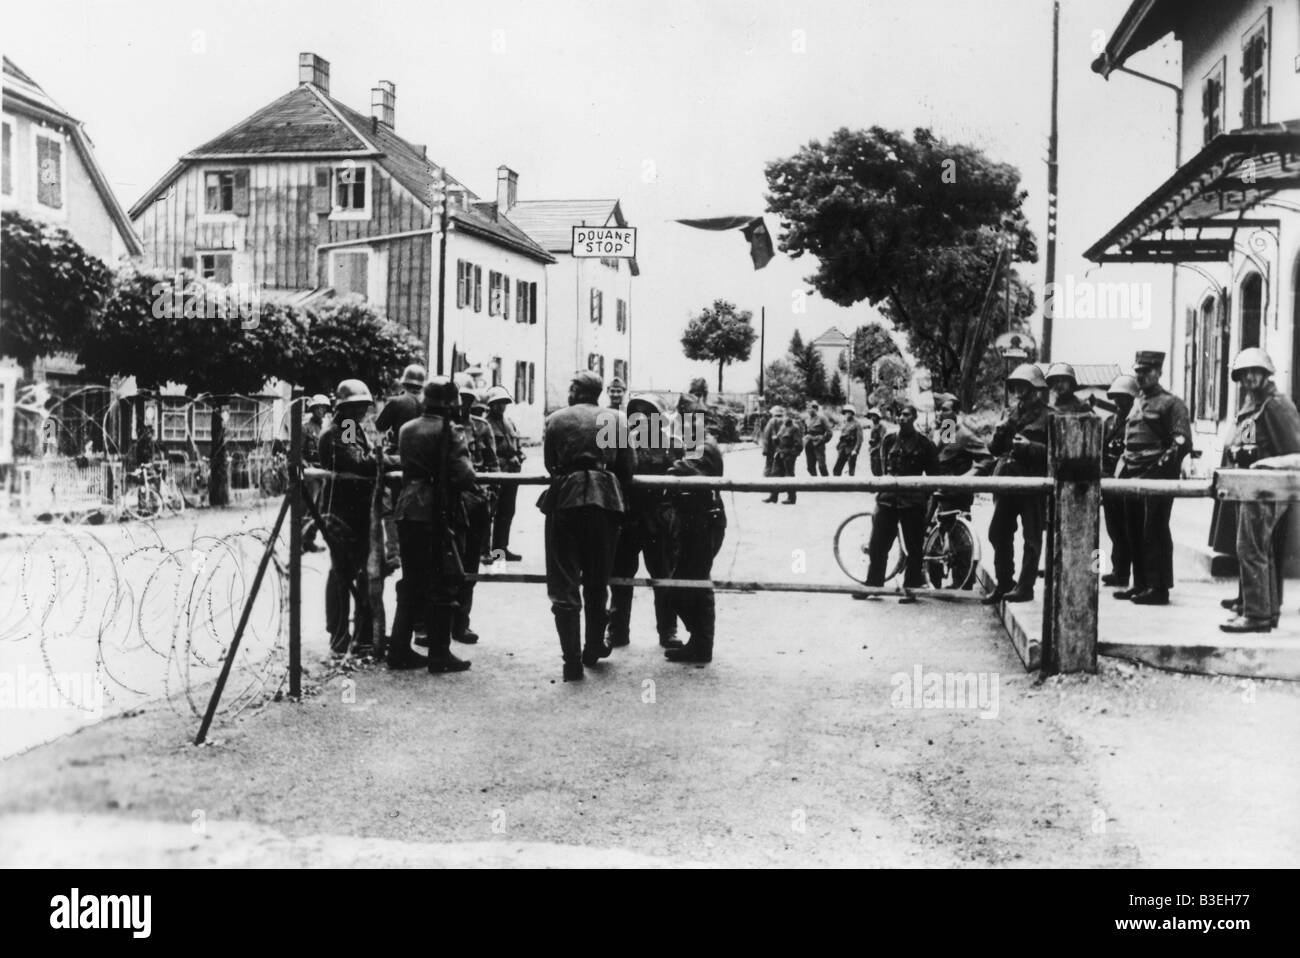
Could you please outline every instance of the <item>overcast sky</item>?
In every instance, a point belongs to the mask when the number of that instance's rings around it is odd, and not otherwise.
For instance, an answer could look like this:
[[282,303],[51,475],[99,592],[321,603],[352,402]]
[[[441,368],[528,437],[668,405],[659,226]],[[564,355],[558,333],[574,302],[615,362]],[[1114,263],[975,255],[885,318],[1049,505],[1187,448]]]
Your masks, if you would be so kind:
[[[521,199],[618,197],[639,235],[641,274],[633,293],[635,385],[671,387],[708,370],[682,358],[678,336],[690,313],[720,296],[768,317],[767,359],[781,353],[796,326],[808,340],[834,324],[846,332],[874,315],[865,303],[846,310],[811,296],[801,316],[791,306],[814,264],[782,256],[756,274],[739,235],[703,233],[670,223],[673,218],[763,212],[764,164],[842,126],[932,127],[943,136],[972,143],[1021,169],[1031,223],[1044,243],[1052,4],[1046,0],[821,0],[814,2],[720,2],[713,0],[398,2],[121,0],[43,0],[5,9],[3,50],[85,125],[123,205],[129,206],[182,155],[296,85],[298,52],[312,50],[331,62],[331,94],[367,114],[370,88],[381,78],[397,84],[396,129],[483,196],[494,196],[497,165],[518,170]],[[1129,0],[1065,0],[1062,21],[1059,279],[1089,270],[1080,253],[1173,170],[1172,92],[1120,74],[1107,83],[1088,69],[1099,42],[1118,24]],[[1162,344],[1124,321],[1063,320],[1057,329],[1057,358],[1126,363],[1137,346]],[[1116,267],[1093,272],[1088,279],[1153,283],[1159,324],[1168,314],[1168,268]],[[1133,64],[1177,81],[1177,46],[1167,40]],[[758,351],[751,363],[727,370],[727,389],[753,389]],[[1042,261],[1021,271],[1041,290]]]

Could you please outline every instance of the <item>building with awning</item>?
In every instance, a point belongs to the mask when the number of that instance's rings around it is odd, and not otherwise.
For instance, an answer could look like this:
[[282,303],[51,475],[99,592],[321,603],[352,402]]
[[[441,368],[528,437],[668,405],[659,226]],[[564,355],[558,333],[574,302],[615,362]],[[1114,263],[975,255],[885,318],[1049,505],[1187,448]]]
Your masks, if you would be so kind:
[[1172,264],[1175,268],[1174,354],[1166,362],[1165,383],[1186,399],[1198,431],[1197,445],[1209,451],[1201,462],[1218,464],[1220,430],[1234,415],[1239,401],[1228,374],[1233,355],[1245,347],[1262,346],[1276,364],[1278,388],[1300,395],[1300,296],[1296,295],[1300,271],[1300,4],[1242,0],[1135,0],[1092,67],[1103,77],[1127,68],[1127,61],[1171,34],[1181,44],[1180,165],[1084,253],[1094,263]]

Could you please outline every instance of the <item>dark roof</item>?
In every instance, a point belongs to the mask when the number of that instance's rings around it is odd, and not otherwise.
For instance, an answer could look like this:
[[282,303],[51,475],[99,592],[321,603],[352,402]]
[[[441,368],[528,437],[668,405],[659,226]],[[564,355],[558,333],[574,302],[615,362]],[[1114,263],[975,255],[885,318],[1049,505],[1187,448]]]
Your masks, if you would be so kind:
[[[604,226],[609,225],[626,226],[627,222],[621,209],[620,201],[612,199],[595,199],[591,200],[538,200],[517,202],[509,211],[509,218],[542,247],[552,252],[570,253],[572,246],[572,229],[576,226]],[[634,257],[629,264],[633,275],[639,275],[639,265]]]
[[304,84],[277,99],[193,151],[189,156],[204,156],[226,154],[245,154],[375,152],[375,147],[350,130],[327,105],[327,98],[316,95],[314,89]]
[[1092,69],[1104,77],[1123,66],[1129,57],[1151,46],[1171,32],[1180,33],[1183,22],[1195,16],[1199,5],[1195,0],[1134,0],[1113,32],[1104,50],[1092,64]]

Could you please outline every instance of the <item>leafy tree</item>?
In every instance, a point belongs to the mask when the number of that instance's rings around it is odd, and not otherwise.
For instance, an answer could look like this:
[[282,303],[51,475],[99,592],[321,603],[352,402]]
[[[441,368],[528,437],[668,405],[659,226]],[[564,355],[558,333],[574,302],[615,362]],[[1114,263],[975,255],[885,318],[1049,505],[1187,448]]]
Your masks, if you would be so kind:
[[703,401],[707,402],[709,391],[707,381],[702,377],[697,377],[692,380],[688,389],[688,394],[699,397]]
[[723,372],[727,364],[748,359],[757,334],[751,325],[752,311],[737,312],[735,304],[719,299],[689,321],[681,339],[687,359],[718,363],[718,393],[723,391]]
[[900,351],[887,330],[880,323],[871,323],[860,326],[854,331],[850,350],[841,359],[847,359],[845,371],[850,379],[861,382],[868,393],[873,385],[872,377],[876,362],[882,357],[888,355],[901,356]]
[[403,327],[388,320],[358,297],[350,296],[329,301],[324,307],[308,313],[301,365],[295,371],[294,381],[309,393],[333,394],[342,379],[357,378],[366,383],[376,397],[383,395],[407,364],[426,361],[426,353],[419,340]]
[[828,391],[827,397],[830,403],[837,408],[843,405],[845,401],[845,395],[839,371],[837,370],[833,374]]
[[804,346],[801,353],[791,353],[792,363],[803,378],[805,394],[810,398],[820,400],[827,397],[826,369],[820,353],[812,344]]
[[804,381],[802,376],[788,359],[778,359],[769,363],[765,370],[763,399],[769,406],[780,405],[789,408],[798,409],[803,407],[807,399],[804,389]]
[[898,404],[907,398],[907,389],[912,377],[912,369],[900,355],[885,355],[878,360],[873,373],[874,386],[868,397],[869,404],[896,412]]
[[3,211],[0,250],[0,354],[13,357],[23,366],[29,366],[39,357],[63,351],[74,352],[80,347],[82,337],[91,329],[111,289],[112,272],[103,262],[88,252],[64,229],[39,224],[15,211]]
[[969,407],[988,342],[1033,310],[1032,295],[1009,264],[1037,261],[1036,241],[1025,219],[1019,173],[1013,166],[992,161],[972,146],[944,141],[927,129],[917,129],[910,139],[901,132],[874,127],[868,130],[838,129],[825,144],[813,140],[792,156],[767,164],[768,207],[783,220],[779,247],[795,258],[809,252],[818,260],[818,269],[808,280],[826,298],[845,307],[866,299],[907,336],[909,351],[933,373],[939,385],[958,394]]

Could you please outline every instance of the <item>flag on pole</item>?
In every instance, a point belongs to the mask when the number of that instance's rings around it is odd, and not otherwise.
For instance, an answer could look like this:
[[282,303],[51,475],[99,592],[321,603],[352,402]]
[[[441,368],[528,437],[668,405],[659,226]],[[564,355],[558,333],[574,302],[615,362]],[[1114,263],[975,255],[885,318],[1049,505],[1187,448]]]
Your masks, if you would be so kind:
[[745,216],[741,215],[700,219],[679,219],[675,221],[697,229],[720,231],[740,229],[750,247],[750,254],[755,270],[763,268],[773,259],[775,254],[770,235],[761,216]]

